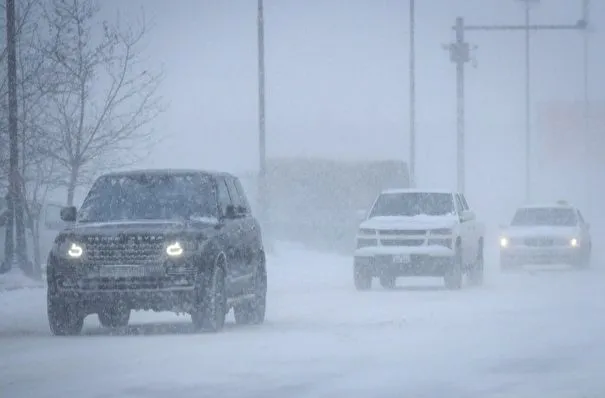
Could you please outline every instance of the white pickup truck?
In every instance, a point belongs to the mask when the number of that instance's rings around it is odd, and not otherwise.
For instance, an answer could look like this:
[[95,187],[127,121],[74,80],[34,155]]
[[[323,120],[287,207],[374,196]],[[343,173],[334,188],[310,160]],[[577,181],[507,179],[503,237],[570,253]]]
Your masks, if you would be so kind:
[[373,277],[378,277],[383,288],[395,288],[396,277],[411,276],[426,276],[443,277],[446,287],[450,289],[461,289],[465,272],[473,284],[480,284],[483,280],[483,267],[484,227],[482,223],[478,222],[474,213],[469,207],[463,194],[445,191],[406,189],[394,189],[381,192],[360,225],[356,240],[356,248],[354,254],[354,283],[358,290],[370,290]]

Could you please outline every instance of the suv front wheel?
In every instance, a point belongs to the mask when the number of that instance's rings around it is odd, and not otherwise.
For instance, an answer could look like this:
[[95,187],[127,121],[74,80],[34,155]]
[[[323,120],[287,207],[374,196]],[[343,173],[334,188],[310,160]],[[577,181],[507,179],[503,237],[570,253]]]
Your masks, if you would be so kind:
[[224,267],[220,264],[216,264],[212,269],[205,272],[203,271],[198,275],[198,279],[196,283],[194,308],[191,314],[192,319],[195,329],[207,332],[217,332],[223,329],[226,316],[226,308],[225,273]]
[[53,335],[62,336],[77,335],[81,333],[85,316],[82,314],[77,305],[69,302],[68,298],[53,289],[49,287],[47,294],[47,312],[50,329]]

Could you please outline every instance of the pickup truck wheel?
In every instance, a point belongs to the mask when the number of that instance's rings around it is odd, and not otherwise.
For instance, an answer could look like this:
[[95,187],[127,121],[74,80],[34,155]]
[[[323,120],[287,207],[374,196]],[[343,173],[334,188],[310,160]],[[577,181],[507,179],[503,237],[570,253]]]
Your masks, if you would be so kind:
[[234,317],[237,324],[242,324],[246,325],[251,324],[261,324],[265,321],[266,307],[267,285],[267,276],[264,261],[258,266],[255,274],[253,290],[254,298],[246,302],[234,306]]
[[52,334],[58,336],[64,336],[77,335],[81,333],[83,326],[83,322],[85,317],[81,311],[77,307],[77,306],[71,303],[62,295],[49,287],[47,294],[47,312],[50,329]]
[[446,272],[444,276],[444,283],[446,288],[452,290],[457,290],[461,289],[462,285],[463,278],[462,263],[462,259],[461,250],[458,248],[452,262]]
[[227,309],[226,304],[225,279],[225,273],[223,268],[220,264],[216,264],[212,269],[200,274],[196,283],[195,301],[194,308],[191,314],[194,328],[205,332],[217,332],[223,329],[225,321]]
[[98,313],[99,322],[103,327],[108,328],[124,327],[128,325],[131,312],[131,310],[125,306],[120,304],[115,305],[104,309]]
[[484,280],[484,254],[483,245],[484,244],[480,243],[479,250],[477,254],[477,258],[471,269],[469,274],[469,278],[470,282],[474,285],[482,285]]
[[383,288],[388,289],[394,289],[396,286],[396,277],[392,275],[384,275],[380,277],[380,283]]
[[354,283],[357,290],[363,291],[371,289],[372,281],[372,277],[365,267],[356,264],[354,267]]

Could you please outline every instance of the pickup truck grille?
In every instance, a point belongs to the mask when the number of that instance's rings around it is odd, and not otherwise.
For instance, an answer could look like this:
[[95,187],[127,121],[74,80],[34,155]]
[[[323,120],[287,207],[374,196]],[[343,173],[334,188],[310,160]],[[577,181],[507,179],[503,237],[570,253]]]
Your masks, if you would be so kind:
[[426,240],[424,239],[381,239],[381,244],[384,246],[407,246],[405,247],[421,246],[425,244]]
[[160,260],[164,247],[164,239],[162,236],[148,235],[121,235],[119,236],[89,236],[84,239],[87,262],[100,265],[130,264],[134,265],[152,263]]
[[382,237],[382,235],[397,236],[419,236],[426,235],[428,231],[424,230],[394,230],[390,229],[392,230],[380,230],[379,233]]

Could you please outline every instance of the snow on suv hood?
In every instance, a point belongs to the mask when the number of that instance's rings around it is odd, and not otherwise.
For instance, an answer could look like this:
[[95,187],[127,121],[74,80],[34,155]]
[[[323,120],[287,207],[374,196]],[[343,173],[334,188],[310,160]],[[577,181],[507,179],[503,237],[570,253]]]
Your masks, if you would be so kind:
[[575,227],[544,226],[511,226],[502,230],[502,234],[508,237],[520,238],[531,237],[539,237],[543,236],[560,237],[569,238],[574,236],[580,231]]
[[455,225],[458,219],[456,215],[431,216],[425,215],[418,215],[416,216],[381,216],[371,218],[361,223],[360,228],[375,229],[405,228],[416,229],[427,229],[450,228]]

